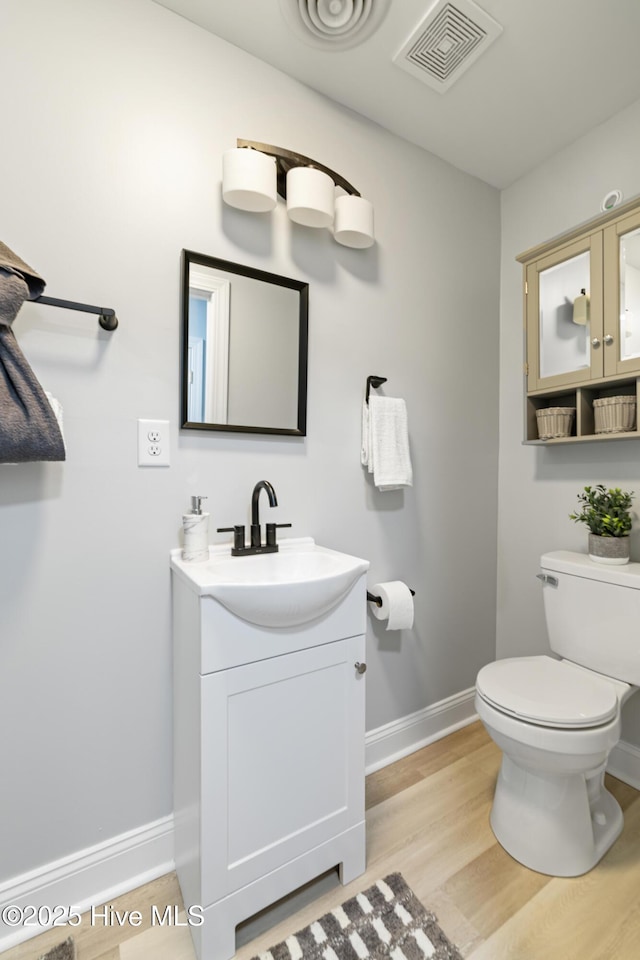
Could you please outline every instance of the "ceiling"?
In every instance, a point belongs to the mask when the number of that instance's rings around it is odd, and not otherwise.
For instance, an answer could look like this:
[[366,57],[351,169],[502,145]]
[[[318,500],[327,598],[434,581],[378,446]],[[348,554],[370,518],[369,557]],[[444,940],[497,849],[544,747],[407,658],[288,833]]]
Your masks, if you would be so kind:
[[[292,27],[299,0],[155,0],[162,5],[446,161],[496,187],[503,188],[640,97],[640,0],[479,0],[479,7],[502,26],[502,32],[445,92],[436,91],[397,66],[392,59],[421,22],[435,0],[370,0],[374,8],[383,1],[388,10],[372,34],[347,49],[335,49],[329,42],[322,49],[312,37]],[[331,5],[333,0],[311,0]]]

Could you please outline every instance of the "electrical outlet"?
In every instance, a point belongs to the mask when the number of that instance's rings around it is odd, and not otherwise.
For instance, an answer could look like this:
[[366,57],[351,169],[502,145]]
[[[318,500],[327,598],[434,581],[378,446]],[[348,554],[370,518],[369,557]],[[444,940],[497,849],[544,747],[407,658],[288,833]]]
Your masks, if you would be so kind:
[[137,420],[138,428],[138,466],[170,466],[170,440],[169,421],[163,420],[152,420],[141,419]]

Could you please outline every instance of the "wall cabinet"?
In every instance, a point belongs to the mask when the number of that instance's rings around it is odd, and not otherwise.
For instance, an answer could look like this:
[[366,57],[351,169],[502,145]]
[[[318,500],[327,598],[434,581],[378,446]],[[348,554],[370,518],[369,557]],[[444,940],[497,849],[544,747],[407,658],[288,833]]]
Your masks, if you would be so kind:
[[[526,252],[516,259],[523,264],[525,316],[525,379],[526,385],[525,442],[555,443],[639,437],[637,422],[632,429],[617,433],[596,433],[593,401],[614,396],[632,397],[637,404],[640,388],[640,201],[636,200],[554,240]],[[539,441],[536,411],[545,407],[572,407],[576,409],[571,436]]]
[[308,624],[280,629],[255,626],[234,616],[211,596],[198,595],[183,578],[173,575],[174,658],[174,781],[175,861],[185,906],[202,906],[204,923],[190,928],[200,960],[227,960],[234,955],[236,925],[313,878],[338,865],[343,883],[349,882],[365,870],[364,774],[366,581],[363,574],[333,610]]

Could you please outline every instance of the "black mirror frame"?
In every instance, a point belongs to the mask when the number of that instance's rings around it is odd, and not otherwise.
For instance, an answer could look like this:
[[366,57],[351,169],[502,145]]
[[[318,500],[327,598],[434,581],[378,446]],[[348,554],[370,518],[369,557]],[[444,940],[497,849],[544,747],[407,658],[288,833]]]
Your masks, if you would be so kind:
[[[186,429],[276,435],[306,436],[307,404],[308,332],[308,314],[309,284],[307,283],[232,262],[183,249],[181,276],[182,318],[181,395],[181,428]],[[297,425],[294,429],[285,428],[192,422],[188,420],[188,378],[187,374],[189,314],[189,268],[192,263],[255,279],[260,281],[290,288],[300,292],[299,314]]]

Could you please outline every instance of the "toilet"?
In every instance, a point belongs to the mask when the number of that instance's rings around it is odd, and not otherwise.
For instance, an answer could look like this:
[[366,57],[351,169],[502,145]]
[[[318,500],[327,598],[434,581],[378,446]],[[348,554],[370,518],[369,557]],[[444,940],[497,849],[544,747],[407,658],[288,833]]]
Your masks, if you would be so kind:
[[477,676],[475,706],[481,721],[503,753],[491,814],[491,827],[499,842],[514,859],[540,873],[561,877],[579,876],[594,867],[621,833],[624,818],[616,800],[603,785],[607,758],[621,736],[621,707],[640,685],[640,563],[617,566],[597,564],[583,554],[557,550],[541,557],[542,592],[550,647],[559,659],[544,655],[503,659],[483,667]]

